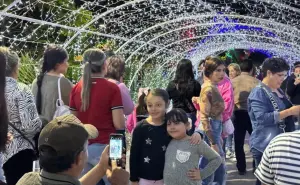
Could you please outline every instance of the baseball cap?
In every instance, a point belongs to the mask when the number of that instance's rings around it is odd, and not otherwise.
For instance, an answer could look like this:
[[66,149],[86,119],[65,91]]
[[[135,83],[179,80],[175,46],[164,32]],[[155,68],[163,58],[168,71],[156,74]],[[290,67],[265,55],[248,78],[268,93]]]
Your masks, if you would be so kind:
[[[48,146],[55,150],[56,155],[63,155],[68,154],[71,152],[76,152],[82,148],[87,140],[88,139],[94,139],[98,137],[98,133],[97,129],[93,125],[87,124],[83,124],[77,117],[72,114],[57,117],[45,126],[42,130],[40,134],[38,142],[38,147],[40,151],[41,149],[42,146]],[[41,150],[39,155],[44,155]]]

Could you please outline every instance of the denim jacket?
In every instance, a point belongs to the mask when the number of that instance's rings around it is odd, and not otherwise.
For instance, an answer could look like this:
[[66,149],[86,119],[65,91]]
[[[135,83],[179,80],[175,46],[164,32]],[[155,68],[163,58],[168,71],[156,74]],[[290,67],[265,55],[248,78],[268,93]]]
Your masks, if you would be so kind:
[[[273,94],[270,88],[261,82],[258,86],[253,89],[248,98],[248,112],[251,120],[253,131],[250,138],[250,144],[251,150],[255,149],[261,152],[263,152],[272,139],[276,136],[283,132],[283,130],[279,128],[279,124],[280,120],[279,116],[279,112],[274,110],[274,108],[266,92],[262,88],[263,85],[269,92],[277,103],[280,111],[281,111],[287,108],[284,103],[277,95]],[[291,131],[291,127],[295,128],[291,125],[289,125],[289,131]],[[288,123],[295,124],[292,122],[290,122],[290,117]],[[286,99],[288,98],[280,91]],[[287,122],[287,120],[284,121]]]

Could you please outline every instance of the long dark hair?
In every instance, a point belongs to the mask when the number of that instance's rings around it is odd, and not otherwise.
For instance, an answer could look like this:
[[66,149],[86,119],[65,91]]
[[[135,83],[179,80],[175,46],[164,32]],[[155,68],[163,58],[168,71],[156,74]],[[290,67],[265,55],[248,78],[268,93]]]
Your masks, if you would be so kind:
[[148,114],[146,102],[145,101],[146,95],[147,94],[143,93],[142,94],[138,99],[138,103],[136,109],[136,114],[139,115],[144,115]]
[[5,80],[6,62],[6,58],[2,51],[0,49],[0,152],[5,151],[5,146],[7,141],[8,123],[8,119],[6,103],[5,96],[5,86],[6,78]]
[[177,66],[175,77],[174,81],[175,81],[177,88],[180,93],[181,96],[185,96],[190,95],[191,92],[193,95],[194,87],[194,86],[189,84],[192,84],[194,80],[194,75],[192,63],[190,60],[186,59],[181,59],[183,60],[180,60]]
[[41,89],[43,80],[45,73],[55,69],[57,65],[62,63],[68,58],[68,54],[66,50],[64,48],[54,45],[49,45],[46,49],[43,56],[42,66],[41,71],[37,78],[37,85],[38,89],[37,93],[36,102],[37,109],[39,114],[41,114],[42,96]]

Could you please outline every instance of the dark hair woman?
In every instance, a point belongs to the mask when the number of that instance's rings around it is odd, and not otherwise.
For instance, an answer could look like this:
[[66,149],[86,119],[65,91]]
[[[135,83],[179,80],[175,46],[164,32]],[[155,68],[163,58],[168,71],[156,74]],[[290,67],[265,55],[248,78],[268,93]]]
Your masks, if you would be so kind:
[[[30,90],[26,85],[18,83],[17,80],[19,72],[19,65],[20,59],[16,53],[7,48],[1,47],[0,49],[0,53],[2,53],[6,56],[7,62],[5,70],[6,79],[5,94],[6,102],[7,106],[7,110],[9,121],[9,132],[14,136],[7,146],[7,150],[3,154],[3,168],[6,179],[8,185],[12,185],[16,184],[19,179],[26,173],[32,171],[32,165],[34,157],[35,157],[34,152],[33,139],[36,134],[41,130],[42,124],[37,112],[35,103],[34,98]],[[20,132],[22,132],[28,139],[21,136]],[[27,141],[32,139],[32,142]]]
[[[5,75],[6,63],[6,59],[5,55],[1,52],[0,53],[0,151],[3,152],[5,151],[6,141],[7,143],[8,125],[8,119],[6,103],[5,96]],[[3,169],[0,169],[0,184],[4,182],[5,181]],[[3,164],[2,159],[0,159],[0,165],[2,166]],[[1,155],[0,158],[2,158]]]
[[1,52],[0,53],[0,151],[4,151],[7,140],[8,122],[7,110],[5,96],[5,75],[6,63],[6,59],[5,55]]
[[[217,87],[218,83],[224,79],[225,75],[225,70],[226,68],[224,62],[219,59],[220,58],[210,57],[205,63],[204,75],[207,79],[202,86],[199,102],[200,108],[201,106],[200,113],[200,118],[202,125],[204,131],[209,140],[211,146],[214,150],[220,154],[220,156],[224,158],[225,156],[221,142],[222,124],[222,114],[225,108],[225,104],[223,99]],[[223,163],[215,173],[215,181],[218,184],[223,184],[225,180],[225,168]],[[201,160],[200,166],[203,167],[205,162],[204,160]],[[206,182],[212,180],[208,178],[204,180]]]
[[184,110],[192,121],[192,128],[189,133],[189,135],[193,133],[195,129],[196,113],[197,111],[193,105],[192,100],[193,97],[199,97],[201,89],[200,83],[194,79],[193,67],[191,61],[187,59],[181,59],[178,64],[175,75],[175,79],[169,83],[167,89],[166,89],[173,104],[173,108],[180,108]]
[[[279,88],[287,76],[287,73],[290,68],[288,64],[284,59],[280,58],[270,58],[265,60],[262,66],[262,71],[263,79],[262,83],[252,90],[248,98],[248,111],[251,121],[253,129],[250,139],[250,143],[251,151],[255,160],[256,168],[261,160],[264,151],[270,142],[273,138],[281,133],[286,132],[295,131],[295,126],[293,116],[299,116],[300,112],[300,106],[294,106],[285,95],[285,93]],[[258,178],[260,173],[264,173],[263,171],[257,170]],[[256,184],[259,185],[261,184],[259,180],[257,180]]]
[[84,66],[83,73],[83,78],[73,87],[70,97],[70,108],[75,115],[80,119],[82,123],[88,123],[93,125],[97,128],[99,135],[97,138],[89,141],[88,151],[89,155],[88,164],[83,172],[86,173],[94,166],[98,164],[99,157],[106,146],[109,142],[109,138],[110,134],[115,133],[119,130],[125,130],[125,124],[122,99],[120,90],[116,83],[108,81],[105,77],[107,70],[106,56],[103,51],[96,49],[89,49],[84,52],[83,57]]
[[123,82],[123,78],[125,71],[125,63],[123,59],[119,56],[112,56],[107,59],[107,71],[106,78],[110,81],[117,84],[121,92],[122,100],[124,108],[124,114],[127,115],[131,114],[134,108],[134,105],[130,95],[130,91],[129,90]]
[[40,73],[36,80],[33,81],[32,91],[36,99],[36,103],[38,112],[39,112],[40,116],[49,121],[53,119],[54,114],[56,110],[56,103],[59,98],[59,92],[58,83],[60,83],[60,91],[62,100],[65,105],[69,105],[69,96],[72,89],[73,85],[70,81],[63,76],[67,71],[68,67],[68,54],[66,50],[61,47],[55,45],[51,45],[46,48],[43,57],[42,64],[42,68]]

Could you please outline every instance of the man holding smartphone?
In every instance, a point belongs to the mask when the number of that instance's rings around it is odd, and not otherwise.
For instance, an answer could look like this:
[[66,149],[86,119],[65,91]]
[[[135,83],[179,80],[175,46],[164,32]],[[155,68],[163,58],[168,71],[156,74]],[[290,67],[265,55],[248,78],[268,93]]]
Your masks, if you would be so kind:
[[288,82],[287,87],[287,93],[290,97],[291,102],[295,105],[300,105],[300,62],[296,62],[294,65],[294,72]]
[[112,168],[109,167],[109,147],[106,147],[102,154],[98,164],[84,176],[80,180],[79,178],[86,164],[88,157],[87,147],[88,145],[88,139],[96,138],[98,135],[98,131],[94,126],[87,124],[82,124],[78,118],[73,115],[64,115],[56,118],[46,125],[41,132],[39,139],[39,162],[42,169],[41,172],[33,172],[25,174],[16,185],[58,185],[56,184],[65,185],[96,185],[106,174],[112,185],[126,185],[129,181],[129,173],[116,166],[116,161],[112,161]]

